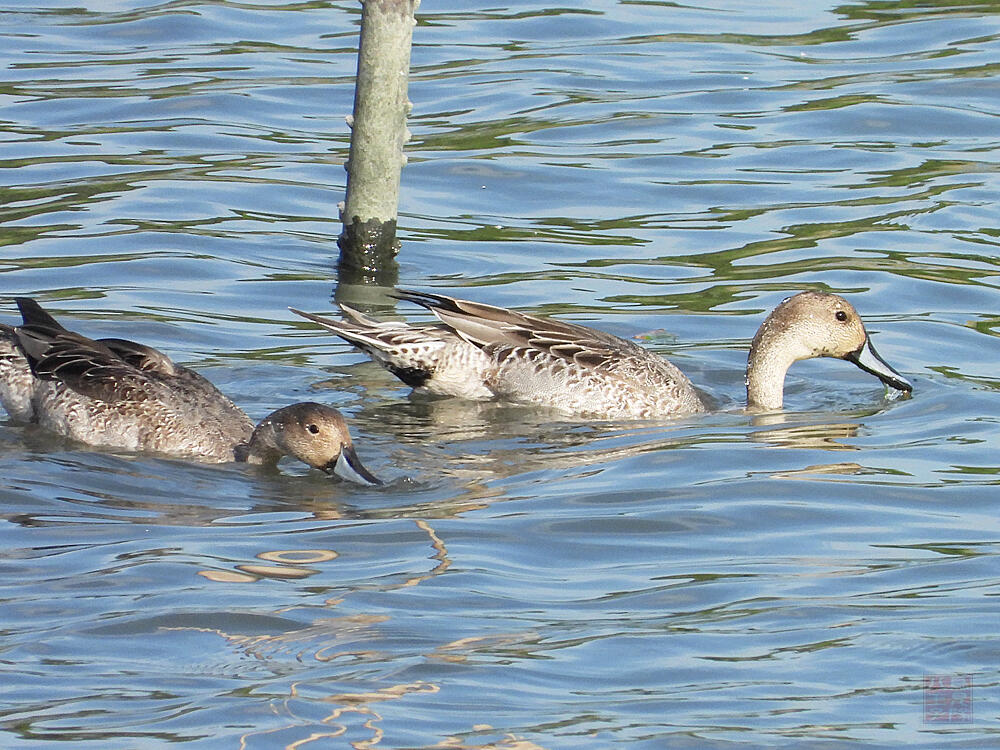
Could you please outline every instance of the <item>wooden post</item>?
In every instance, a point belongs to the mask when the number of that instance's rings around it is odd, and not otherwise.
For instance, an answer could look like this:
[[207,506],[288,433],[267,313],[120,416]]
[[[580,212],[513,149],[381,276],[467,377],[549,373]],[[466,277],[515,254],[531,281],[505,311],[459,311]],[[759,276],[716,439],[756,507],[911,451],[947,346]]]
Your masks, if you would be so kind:
[[340,255],[338,284],[362,284],[395,285],[398,269],[394,258],[399,249],[396,226],[401,169],[405,162],[402,145],[410,138],[405,122],[411,108],[407,93],[414,12],[420,0],[362,0],[362,18],[353,116],[348,119],[352,132],[349,160],[345,166],[348,172],[346,199],[340,207],[343,231],[338,240]]

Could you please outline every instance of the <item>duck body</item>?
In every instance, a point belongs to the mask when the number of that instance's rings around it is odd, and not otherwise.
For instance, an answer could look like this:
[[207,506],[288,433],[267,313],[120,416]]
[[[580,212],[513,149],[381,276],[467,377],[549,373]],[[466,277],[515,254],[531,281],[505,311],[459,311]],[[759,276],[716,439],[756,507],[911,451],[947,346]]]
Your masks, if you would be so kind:
[[[418,328],[399,321],[382,322],[341,304],[345,319],[338,321],[298,310],[294,311],[359,347],[413,388],[437,394],[482,399],[496,398],[541,405],[572,415],[592,415],[605,419],[645,419],[671,417],[705,411],[706,403],[688,378],[674,365],[633,342],[588,327],[426,292],[400,291],[394,296],[429,308],[441,323]],[[876,354],[855,309],[841,296],[807,291],[785,300],[763,323],[752,345],[747,372],[748,408],[760,410],[781,408],[785,374],[793,362],[812,357],[828,356],[848,359],[898,390],[910,391],[912,386]]]
[[331,472],[356,462],[350,478],[367,477],[369,485],[379,483],[357,460],[345,421],[335,409],[308,401],[273,412],[261,424],[267,428],[258,430],[247,415],[202,375],[175,363],[157,349],[124,339],[91,339],[66,329],[32,299],[16,299],[24,322],[18,326],[0,325],[0,403],[14,420],[37,425],[71,439],[98,447],[190,457],[205,462],[245,461],[252,463],[274,463],[283,455],[291,455],[314,467]]
[[443,324],[416,328],[401,322],[380,322],[342,305],[346,320],[338,321],[292,309],[364,350],[408,385],[434,394],[486,400],[496,398],[549,407],[568,414],[598,414],[607,419],[643,419],[705,411],[706,405],[689,379],[677,367],[631,341],[581,325],[523,314],[512,310],[428,293],[401,290],[396,296],[431,309]]
[[55,433],[87,444],[131,451],[187,455],[214,462],[234,461],[234,446],[249,440],[255,427],[249,417],[204,377],[175,363],[157,349],[122,339],[94,340],[67,330],[32,300],[23,297],[17,301],[24,321],[21,326],[4,328],[0,366],[0,400],[9,414],[18,421],[35,423]]

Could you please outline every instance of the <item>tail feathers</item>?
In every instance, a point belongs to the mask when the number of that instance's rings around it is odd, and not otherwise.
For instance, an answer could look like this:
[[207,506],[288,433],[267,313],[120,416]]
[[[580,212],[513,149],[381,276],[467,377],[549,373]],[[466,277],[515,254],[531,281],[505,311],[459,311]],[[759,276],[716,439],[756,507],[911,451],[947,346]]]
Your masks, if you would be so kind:
[[343,309],[348,320],[336,320],[298,310],[294,308],[288,308],[293,312],[314,322],[338,336],[362,349],[374,357],[378,352],[389,351],[396,346],[396,338],[413,330],[404,323],[381,322],[368,317],[348,306]]
[[362,328],[378,328],[383,325],[392,325],[370,317],[355,309],[341,302],[340,307],[345,316],[354,324]]
[[432,377],[438,365],[441,351],[458,338],[443,328],[436,327],[414,328],[401,321],[378,321],[348,306],[342,305],[346,320],[336,320],[290,308],[293,312],[314,322],[362,350],[377,362],[409,385],[419,387]]

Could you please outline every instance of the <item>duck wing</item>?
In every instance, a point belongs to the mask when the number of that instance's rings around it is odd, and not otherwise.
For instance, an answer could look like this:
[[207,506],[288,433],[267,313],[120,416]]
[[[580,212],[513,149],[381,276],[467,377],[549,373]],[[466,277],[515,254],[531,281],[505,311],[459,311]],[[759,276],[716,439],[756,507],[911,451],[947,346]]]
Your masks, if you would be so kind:
[[553,319],[537,317],[494,306],[462,300],[436,294],[406,290],[399,290],[394,296],[427,307],[446,325],[475,346],[497,353],[528,349],[542,352],[553,358],[585,368],[612,374],[620,360],[638,357],[645,360],[654,356],[637,344],[597,329]]
[[61,382],[81,395],[105,401],[141,401],[151,397],[151,391],[155,386],[146,374],[115,353],[108,345],[67,330],[31,298],[15,298],[24,323],[14,329],[18,344],[25,354],[34,376],[41,379]]
[[116,338],[103,338],[95,341],[107,347],[116,355],[128,364],[139,370],[153,373],[166,377],[176,376],[180,368],[164,353],[152,347],[128,340]]

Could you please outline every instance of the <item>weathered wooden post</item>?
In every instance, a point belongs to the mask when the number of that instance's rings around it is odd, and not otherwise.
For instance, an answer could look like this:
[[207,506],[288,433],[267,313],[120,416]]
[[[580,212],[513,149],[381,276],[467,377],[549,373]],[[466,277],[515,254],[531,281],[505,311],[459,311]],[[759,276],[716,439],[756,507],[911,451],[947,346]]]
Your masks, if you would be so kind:
[[348,119],[352,132],[349,156],[346,201],[340,206],[343,229],[338,241],[340,252],[338,286],[356,284],[395,286],[398,272],[395,256],[399,249],[396,228],[401,169],[405,162],[403,146],[410,136],[405,123],[411,107],[407,94],[411,42],[418,0],[362,0],[362,18],[353,116]]

